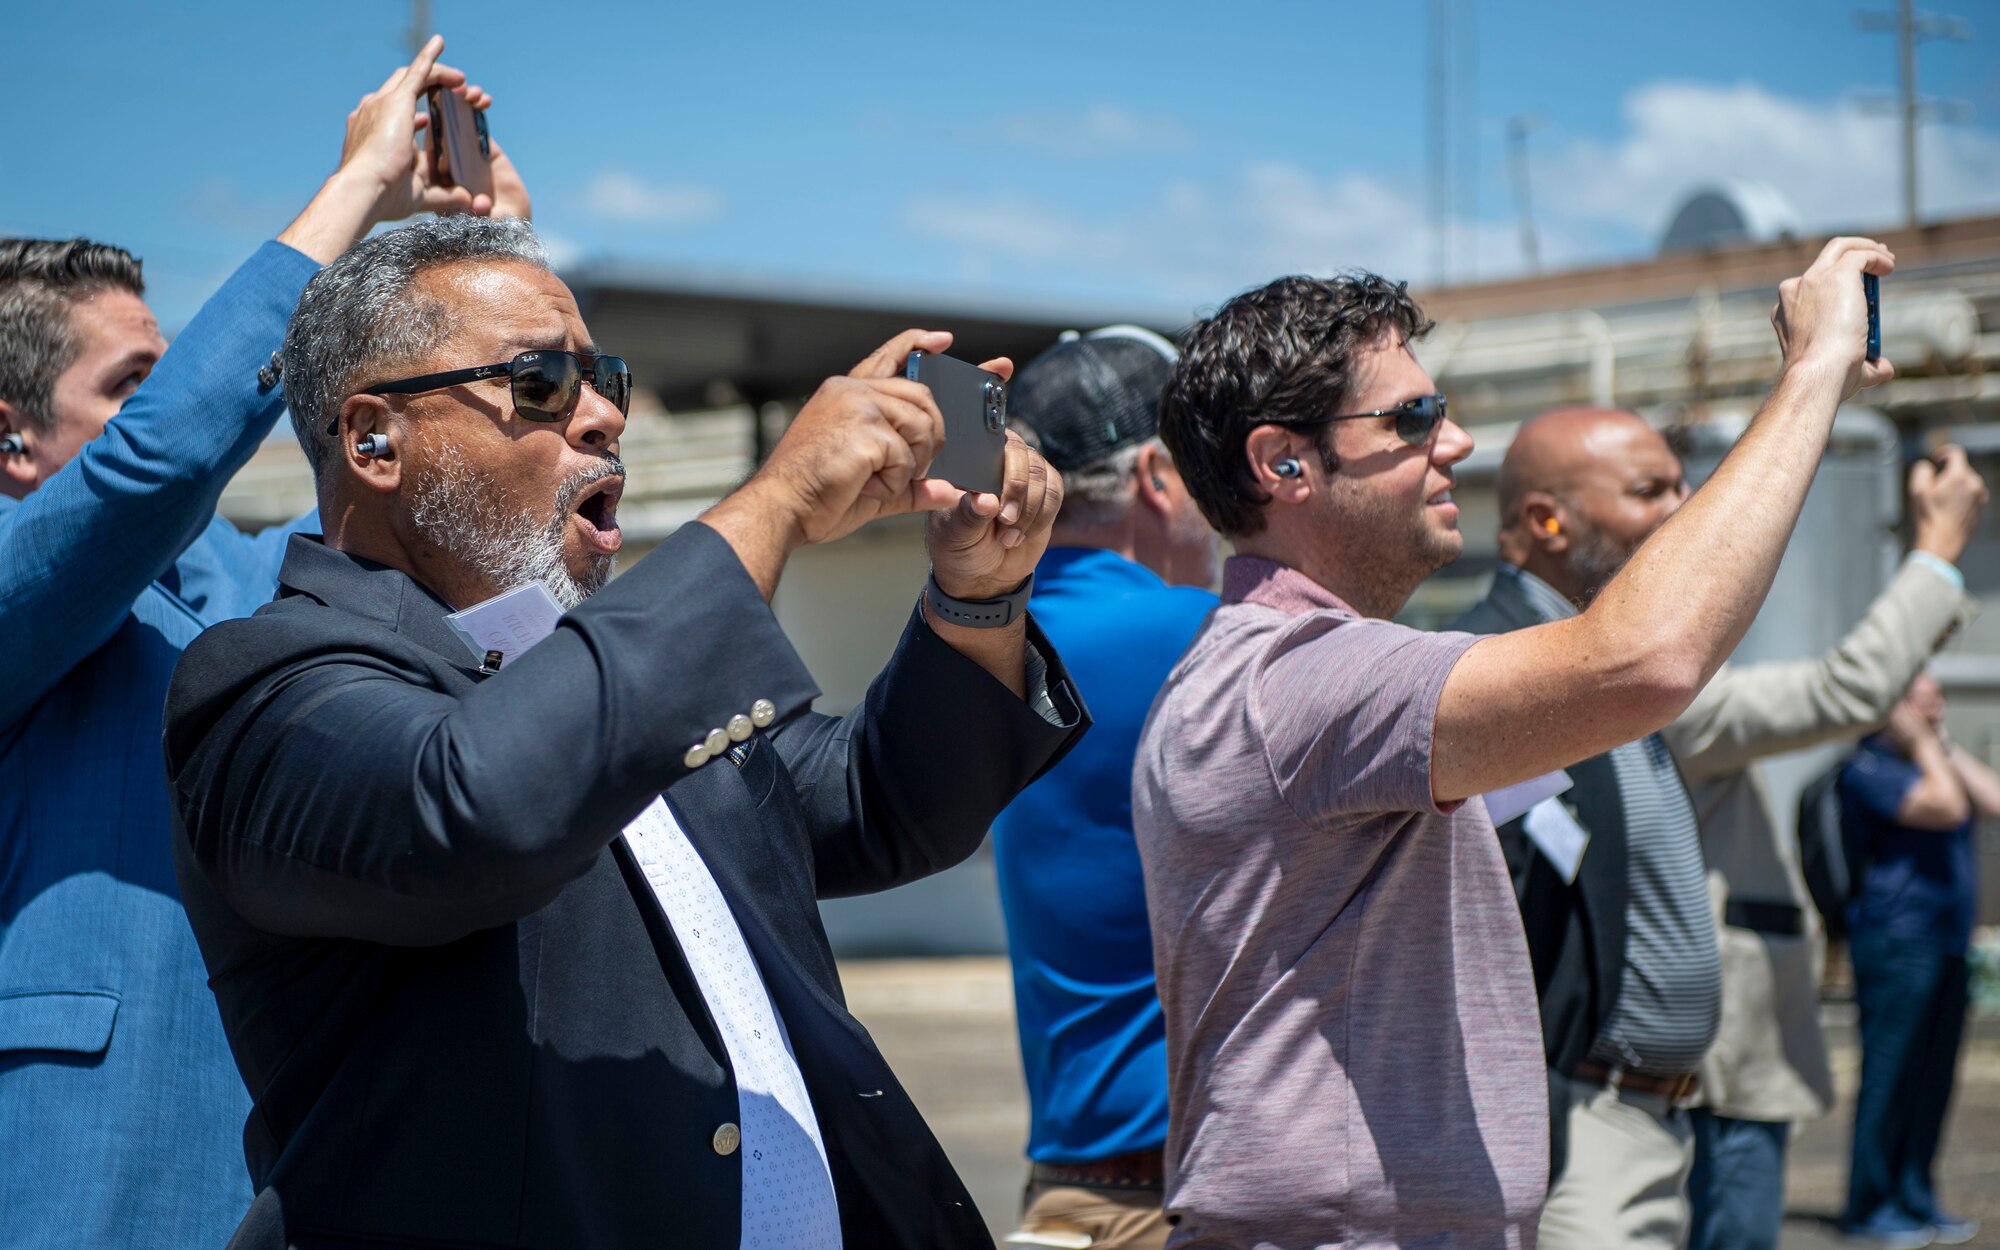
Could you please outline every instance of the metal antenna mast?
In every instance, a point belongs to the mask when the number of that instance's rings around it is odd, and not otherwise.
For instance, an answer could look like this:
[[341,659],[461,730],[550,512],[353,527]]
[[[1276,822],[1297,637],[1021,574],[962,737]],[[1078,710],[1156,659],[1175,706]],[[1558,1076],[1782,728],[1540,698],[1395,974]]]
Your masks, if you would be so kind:
[[411,18],[407,36],[411,57],[418,53],[434,31],[431,16],[431,5],[429,0],[411,0]]
[[1963,105],[1955,102],[1925,102],[1919,96],[1916,80],[1916,43],[1924,38],[1941,38],[1961,42],[1971,39],[1971,25],[1961,19],[1936,16],[1914,10],[1913,0],[1899,0],[1897,12],[1865,11],[1856,15],[1863,30],[1896,32],[1899,44],[1899,99],[1895,101],[1876,99],[1864,100],[1863,105],[1882,111],[1894,108],[1901,116],[1902,193],[1905,225],[1914,229],[1919,223],[1918,199],[1917,140],[1919,123],[1925,119],[1958,120],[1967,115]]
[[1433,278],[1435,285],[1443,286],[1449,283],[1451,252],[1450,226],[1449,107],[1450,0],[1430,0],[1429,108],[1430,132],[1429,203],[1433,238]]
[[1477,282],[1479,257],[1478,178],[1477,54],[1477,0],[1459,0],[1457,16],[1459,24],[1456,46],[1459,127],[1457,136],[1458,158],[1458,216],[1464,228],[1460,265],[1464,280]]
[[1539,118],[1521,115],[1509,118],[1507,130],[1511,171],[1515,195],[1522,253],[1528,271],[1533,274],[1540,271],[1538,239],[1532,219],[1527,136],[1542,124]]

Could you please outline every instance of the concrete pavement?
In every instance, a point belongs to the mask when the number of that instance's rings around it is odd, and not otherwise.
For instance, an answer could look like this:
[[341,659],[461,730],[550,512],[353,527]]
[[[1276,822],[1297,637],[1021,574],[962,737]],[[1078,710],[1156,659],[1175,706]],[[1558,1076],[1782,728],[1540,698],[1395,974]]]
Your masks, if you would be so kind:
[[[1025,1172],[1021,1151],[1027,1130],[1007,963],[999,958],[843,961],[841,971],[851,1008],[871,1032],[954,1162],[997,1238],[1012,1229]],[[2000,1247],[2000,1027],[1988,1020],[1970,1034],[1940,1172],[1942,1194],[1958,1213],[1980,1220],[1985,1230],[1972,1245]],[[1818,1250],[1845,1245],[1830,1225],[1844,1194],[1848,1126],[1858,1067],[1850,1007],[1834,1006],[1827,1013],[1842,1106],[1827,1118],[1807,1126],[1794,1146],[1788,1180],[1788,1218],[1782,1250]]]

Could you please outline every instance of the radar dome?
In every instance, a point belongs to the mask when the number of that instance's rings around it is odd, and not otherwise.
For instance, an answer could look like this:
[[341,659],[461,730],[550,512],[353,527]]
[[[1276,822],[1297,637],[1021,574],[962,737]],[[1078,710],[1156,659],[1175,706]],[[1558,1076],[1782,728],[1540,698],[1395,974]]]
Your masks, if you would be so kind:
[[1674,214],[1659,246],[1662,253],[1740,246],[1795,239],[1802,233],[1797,213],[1779,192],[1762,184],[1732,179],[1699,189],[1689,196]]

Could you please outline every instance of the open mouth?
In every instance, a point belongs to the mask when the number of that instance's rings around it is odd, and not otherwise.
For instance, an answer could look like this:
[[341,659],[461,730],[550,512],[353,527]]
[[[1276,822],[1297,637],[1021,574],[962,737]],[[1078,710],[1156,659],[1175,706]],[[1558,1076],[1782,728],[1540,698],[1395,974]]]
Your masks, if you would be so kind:
[[624,478],[617,475],[609,475],[585,487],[571,506],[587,543],[604,554],[614,554],[623,543],[616,516],[616,508],[622,493]]

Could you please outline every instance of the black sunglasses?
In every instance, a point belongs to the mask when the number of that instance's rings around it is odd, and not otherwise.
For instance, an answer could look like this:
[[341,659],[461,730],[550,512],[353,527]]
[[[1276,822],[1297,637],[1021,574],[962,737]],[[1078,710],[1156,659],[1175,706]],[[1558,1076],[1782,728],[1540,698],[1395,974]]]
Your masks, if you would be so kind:
[[1266,423],[1292,428],[1311,427],[1336,421],[1395,416],[1397,437],[1412,447],[1427,446],[1438,429],[1447,418],[1447,398],[1440,392],[1416,397],[1393,407],[1365,412],[1296,418],[1272,419]]
[[[632,376],[623,358],[553,350],[538,350],[518,354],[509,362],[465,368],[387,382],[366,388],[361,394],[416,394],[501,376],[509,377],[514,407],[523,419],[551,423],[562,421],[572,413],[585,381],[623,415],[629,415]],[[328,435],[337,434],[338,416],[329,424]]]

